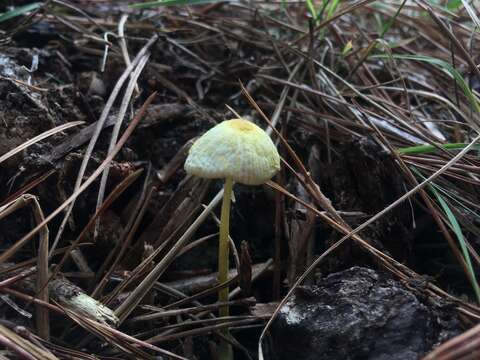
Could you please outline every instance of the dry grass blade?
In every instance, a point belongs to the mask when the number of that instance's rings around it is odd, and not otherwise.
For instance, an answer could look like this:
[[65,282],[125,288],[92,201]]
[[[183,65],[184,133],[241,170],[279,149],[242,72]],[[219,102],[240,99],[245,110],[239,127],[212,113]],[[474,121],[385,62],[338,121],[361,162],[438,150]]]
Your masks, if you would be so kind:
[[[429,210],[443,235],[463,269],[464,272],[471,282],[475,290],[476,286],[475,276],[472,276],[466,260],[456,245],[445,224],[445,221],[442,221],[441,216],[441,212],[436,209],[433,202],[424,189],[420,189],[419,193]],[[385,138],[383,134],[372,123],[372,126],[376,131],[380,139],[382,139],[391,152],[395,157],[412,186],[418,185],[418,183],[410,170],[394,149],[392,147]]]
[[299,167],[303,177],[306,183],[306,187],[314,198],[324,210],[328,212],[330,216],[341,224],[345,224],[343,220],[338,214],[331,204],[330,200],[325,197],[318,187],[313,181],[310,175],[300,159],[293,149],[286,140],[274,126],[255,101],[251,96],[246,88],[241,83],[242,90],[244,94],[247,98],[250,103],[260,114],[264,120],[268,123],[270,127],[279,138],[287,150],[289,155],[294,159],[295,164]]
[[0,157],[0,163],[1,163],[25,149],[32,145],[53,135],[73,127],[78,126],[84,123],[83,121],[76,121],[65,124],[59,126],[49,130],[27,141],[6,153]]
[[215,331],[236,326],[251,324],[258,321],[257,317],[252,319],[238,320],[230,321],[215,325],[206,326],[202,328],[190,330],[185,331],[169,335],[161,335],[153,337],[147,340],[148,343],[157,343],[169,341],[191,336],[196,336],[208,334]]
[[439,17],[433,10],[428,2],[421,0],[419,2],[424,9],[428,12],[433,19],[439,26],[442,32],[444,32],[453,43],[458,51],[465,59],[468,63],[470,67],[472,72],[475,72],[480,77],[480,71],[477,66],[475,62],[472,58],[459,39],[453,34]]
[[0,289],[4,287],[7,287],[13,284],[22,279],[27,277],[36,272],[36,267],[32,267],[19,273],[11,277],[0,282]]
[[[471,143],[448,162],[443,167],[428,178],[416,186],[384,209],[356,228],[347,234],[319,257],[315,260],[293,285],[277,307],[272,317],[268,322],[261,334],[258,344],[258,350],[260,359],[263,359],[262,342],[268,329],[283,305],[285,304],[289,297],[303,281],[315,268],[322,259],[329,253],[339,246],[345,241],[358,233],[372,223],[377,220],[426,186],[442,174],[463,157],[475,144],[480,138],[479,134]],[[364,243],[368,247],[372,247],[369,245]]]
[[223,196],[223,191],[220,191],[179,239],[162,259],[144,279],[129,295],[121,305],[116,310],[116,314],[122,322],[131,313],[158,279],[163,273],[179,252],[197,229],[209,215],[209,214],[221,200]]
[[40,347],[25,339],[3,325],[0,324],[0,344],[5,348],[16,354],[18,358],[32,360],[58,360],[58,358],[48,351]]
[[[114,188],[102,205],[91,218],[87,224],[79,235],[71,244],[65,252],[63,256],[53,271],[50,279],[55,277],[60,271],[63,265],[69,256],[72,250],[79,246],[79,245],[86,235],[91,229],[99,216],[110,207],[110,205],[142,174],[142,170],[140,169],[130,175]],[[44,287],[47,283],[46,281],[43,284]],[[52,256],[53,252],[49,254]]]
[[0,203],[0,207],[18,198],[22,195],[28,192],[35,187],[40,184],[56,172],[56,170],[52,169],[43,174],[18,190],[13,193]]
[[[49,292],[48,287],[42,287],[48,281],[49,271],[49,231],[46,224],[40,231],[40,237],[38,249],[37,264],[37,277],[36,290],[38,298],[48,303],[49,301]],[[47,308],[36,306],[36,322],[39,336],[48,341],[50,337],[50,323],[49,312]],[[36,223],[42,223],[45,218],[42,210],[36,198],[33,198],[33,212]]]
[[[49,294],[48,289],[42,285],[48,281],[48,273],[49,269],[48,260],[49,234],[48,228],[46,224],[45,224],[39,228],[40,234],[38,250],[37,265],[37,284],[38,298],[46,302],[49,302]],[[36,197],[29,194],[21,196],[12,202],[0,207],[0,219],[1,219],[18,210],[26,206],[30,206],[36,223],[40,224],[44,223],[45,217],[38,201]],[[36,322],[39,335],[44,339],[48,341],[50,334],[50,325],[48,309],[42,307],[36,306]],[[16,249],[18,249],[24,244],[20,244]]]
[[254,304],[255,300],[251,298],[246,298],[248,299],[244,299],[229,301],[226,303],[217,303],[206,305],[202,305],[194,307],[171,310],[159,309],[151,308],[146,306],[149,310],[153,310],[154,312],[147,314],[134,317],[129,322],[133,323],[137,322],[148,321],[155,319],[163,318],[185,314],[193,314],[203,312],[207,310],[214,310],[225,305],[242,305],[249,306]]
[[[187,360],[186,358],[175,354],[169,351],[159,348],[158,347],[130,336],[119,331],[111,328],[102,324],[100,324],[88,319],[83,319],[75,314],[70,312],[69,315],[75,317],[75,320],[90,328],[93,331],[97,331],[98,336],[106,336],[112,339],[116,338],[122,341],[118,345],[123,346],[127,345],[135,352],[137,351],[136,346],[140,346],[149,350],[151,350],[170,357],[174,359]],[[129,343],[135,346],[131,346]]]
[[[139,352],[142,354],[146,354],[144,352],[138,349],[138,347],[154,351],[171,357],[177,359],[186,360],[186,358],[177,355],[168,351],[142,341],[128,335],[107,325],[95,321],[81,316],[73,311],[57,305],[50,304],[36,298],[11,289],[3,289],[4,292],[45,307],[61,315],[67,316],[81,326],[87,328],[101,338],[108,338],[122,349],[125,349],[126,353],[134,352],[132,353]],[[149,358],[148,356],[140,358]],[[44,358],[39,357],[39,360]]]
[[[78,191],[81,187],[83,176],[85,172],[91,155],[102,130],[104,122],[106,121],[107,117],[110,112],[114,102],[119,94],[123,84],[144,57],[148,50],[157,40],[158,36],[154,34],[143,47],[132,62],[125,70],[118,80],[102,112],[83,158],[75,184],[74,191]],[[73,208],[75,201],[75,197],[72,202],[68,207],[66,211],[52,245],[50,249],[54,250],[59,241]]]
[[473,356],[470,358],[477,358],[480,354],[480,325],[478,325],[441,345],[422,359],[425,360],[452,360],[463,359],[465,355]]
[[111,329],[100,326],[98,323],[92,322],[77,315],[73,312],[67,309],[63,309],[66,315],[71,318],[71,319],[90,333],[95,335],[98,337],[103,339],[109,343],[112,344],[128,357],[133,357],[145,359],[149,359],[153,360],[155,358],[149,355],[143,351],[120,339],[117,338],[114,334],[109,331]]
[[[218,342],[232,343],[236,358],[264,358],[266,331],[271,335],[271,357],[283,358],[299,342],[278,340],[282,332],[293,329],[282,314],[271,325],[286,300],[299,304],[306,292],[327,289],[329,280],[353,272],[357,279],[374,272],[415,299],[436,321],[421,321],[433,336],[417,336],[416,315],[411,329],[403,326],[406,316],[386,316],[370,325],[365,333],[356,331],[372,319],[365,315],[360,323],[348,322],[362,338],[345,336],[345,324],[328,322],[328,332],[320,340],[342,337],[342,342],[327,342],[338,353],[368,357],[379,348],[378,336],[369,336],[378,324],[402,319],[402,326],[387,326],[394,334],[385,335],[387,351],[412,351],[410,340],[421,346],[418,355],[480,320],[480,308],[472,302],[480,259],[479,157],[480,70],[476,67],[480,36],[476,4],[470,1],[343,1],[218,2],[212,6],[163,7],[160,11],[126,11],[113,0],[81,0],[81,6],[62,0],[48,0],[23,22],[33,27],[17,27],[0,35],[16,35],[0,55],[0,123],[0,191],[0,242],[5,239],[0,255],[0,294],[10,308],[4,325],[25,340],[59,358],[91,359],[96,358],[218,358]],[[282,168],[277,178],[256,189],[238,186],[232,210],[231,244],[236,265],[221,282],[215,269],[216,206],[222,197],[217,182],[184,175],[183,164],[191,145],[202,133],[229,116],[229,112],[263,125],[281,152]],[[478,358],[480,330],[476,327],[435,350],[424,359],[463,360]],[[292,359],[326,354],[315,339],[294,350]],[[10,346],[8,355],[33,358],[29,348],[13,342],[0,330],[0,344]],[[131,123],[132,112],[154,89],[162,89],[139,124],[150,97]],[[85,120],[89,125],[62,133],[59,145],[47,137],[81,123],[72,120]],[[33,332],[9,325],[34,316]],[[228,301],[216,303],[214,294],[228,286],[231,290]],[[87,298],[93,312],[74,304],[76,293]],[[216,316],[224,305],[235,306],[231,316]],[[53,248],[49,251],[47,225],[54,230]],[[47,215],[29,199],[33,190]],[[326,322],[307,315],[304,319],[325,327]],[[327,299],[334,309],[340,294]],[[303,290],[288,298],[303,280]],[[57,264],[48,278],[48,262]],[[394,315],[400,301],[386,310]],[[97,317],[97,309],[105,309],[106,317]],[[369,305],[373,299],[365,295],[360,299]],[[56,323],[48,330],[48,314]],[[344,270],[356,266],[367,268],[360,271]],[[242,241],[241,257],[234,251]],[[309,336],[317,333],[307,324]]]
[[[117,120],[115,124],[112,132],[110,141],[108,149],[108,153],[112,151],[117,141],[119,135],[120,129],[126,114],[128,106],[131,100],[132,95],[134,90],[137,85],[137,81],[143,70],[148,61],[150,54],[148,53],[142,57],[134,71],[129,75],[131,75],[129,83],[126,88],[119,112],[117,116]],[[103,202],[105,190],[107,182],[109,172],[109,168],[106,168],[103,173],[100,182],[99,192],[97,200],[96,210],[98,210]],[[97,221],[96,224],[94,239],[95,238],[98,228],[99,221]]]
[[[91,295],[96,298],[101,294],[109,279],[112,273],[126,252],[140,224],[152,196],[156,188],[152,186],[147,192],[147,188],[150,178],[150,168],[145,178],[144,184],[141,195],[139,199],[136,207],[131,216],[129,221],[122,234],[120,240],[115,248],[110,253],[104,263],[100,268],[97,274],[98,283]],[[111,262],[115,255],[116,257],[112,264]],[[107,270],[106,270],[109,266],[111,267]]]
[[6,251],[0,254],[0,262],[5,262],[25,243],[30,239],[51,220],[70,204],[89,186],[90,186],[101,173],[105,167],[107,167],[128,139],[144,115],[146,110],[146,109],[153,100],[157,93],[153,93],[145,102],[138,112],[137,114],[123,134],[121,138],[118,142],[114,150],[106,158],[101,164],[85,182],[61,205],[49,215],[39,224],[21,239],[19,240]]

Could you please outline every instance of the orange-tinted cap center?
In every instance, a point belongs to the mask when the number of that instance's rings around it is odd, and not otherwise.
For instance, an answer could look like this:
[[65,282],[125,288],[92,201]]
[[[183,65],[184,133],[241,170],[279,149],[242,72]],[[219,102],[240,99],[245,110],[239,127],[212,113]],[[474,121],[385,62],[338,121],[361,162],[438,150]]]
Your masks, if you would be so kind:
[[233,119],[235,120],[230,120],[229,123],[230,126],[235,129],[243,132],[247,132],[255,130],[255,124],[254,126],[251,122],[241,119]]

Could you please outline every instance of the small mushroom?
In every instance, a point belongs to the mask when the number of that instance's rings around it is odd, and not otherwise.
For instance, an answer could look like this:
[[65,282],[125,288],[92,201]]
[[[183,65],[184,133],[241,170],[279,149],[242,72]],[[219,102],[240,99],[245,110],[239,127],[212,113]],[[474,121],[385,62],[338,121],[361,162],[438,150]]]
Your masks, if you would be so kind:
[[190,174],[204,178],[213,179],[221,178],[230,179],[236,182],[248,185],[260,185],[273,177],[280,168],[280,157],[274,144],[266,132],[252,122],[242,119],[235,119],[222,122],[209,130],[192,145],[185,163],[185,170]]
[[[219,282],[223,283],[228,280],[229,260],[229,243],[228,245],[230,207],[233,183],[236,182],[248,185],[261,185],[276,174],[280,168],[280,157],[274,144],[266,132],[252,122],[242,119],[232,119],[220,123],[209,130],[192,145],[185,163],[185,169],[188,174],[210,179],[225,179],[220,225],[219,254],[218,266],[219,270]],[[219,302],[227,302],[229,291],[228,286],[219,291]],[[220,316],[229,316],[228,305],[219,309]]]

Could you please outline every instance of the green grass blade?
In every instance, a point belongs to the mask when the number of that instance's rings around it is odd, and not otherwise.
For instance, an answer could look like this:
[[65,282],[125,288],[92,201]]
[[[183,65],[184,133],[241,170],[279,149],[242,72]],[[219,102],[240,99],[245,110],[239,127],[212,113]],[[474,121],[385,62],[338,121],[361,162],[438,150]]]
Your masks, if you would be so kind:
[[[439,150],[438,148],[432,145],[417,145],[419,146],[406,147],[397,149],[397,152],[402,155],[409,154],[421,154],[432,153]],[[444,149],[449,150],[453,150],[462,149],[469,145],[465,143],[448,143],[446,144],[440,144],[439,146]],[[475,145],[473,149],[480,150],[480,145]]]
[[391,17],[383,27],[381,32],[379,37],[383,39],[385,35],[392,26],[405,5],[406,4],[406,0],[404,0],[398,8],[396,12],[393,17]]
[[319,11],[317,11],[317,17],[318,21],[319,21],[323,20],[323,16],[328,7],[330,0],[323,0]]
[[39,2],[35,2],[37,3],[33,3],[18,7],[4,13],[0,13],[0,23],[13,18],[20,16],[37,9],[43,4]]
[[157,1],[152,1],[140,3],[130,4],[129,7],[139,9],[145,9],[157,7],[162,6],[177,6],[196,5],[210,3],[223,2],[227,2],[230,0],[155,0]]
[[454,11],[455,10],[459,10],[459,9],[462,4],[462,0],[449,0],[447,4],[446,5],[447,9]]
[[474,217],[480,220],[480,214],[479,214],[475,211],[467,206],[458,199],[454,193],[438,185],[439,184],[432,183],[431,185],[435,187],[435,189],[451,200],[453,202],[463,209],[469,214]]
[[311,15],[314,21],[317,21],[318,15],[314,4],[312,0],[306,0],[306,4],[307,8]]
[[329,6],[327,13],[327,19],[330,19],[333,15],[335,11],[340,3],[340,0],[333,0]]
[[472,285],[477,298],[477,302],[480,303],[480,289],[477,281],[468,250],[463,233],[459,224],[455,216],[448,205],[448,204],[440,194],[436,191],[434,187],[429,188],[437,199],[446,215],[450,223],[450,226],[454,232],[459,242],[465,261],[467,265],[468,271],[471,278]]
[[[438,67],[450,75],[458,84],[468,99],[475,112],[480,113],[480,105],[477,98],[473,93],[465,80],[462,76],[452,65],[447,62],[440,59],[422,55],[405,55],[397,54],[392,56],[396,59],[405,60],[410,60],[424,62],[434,65]],[[389,56],[382,54],[380,55],[373,55],[372,58],[381,58],[383,59]]]
[[[321,7],[320,12],[317,12],[317,19],[316,17],[317,22],[323,20],[323,15],[326,11],[326,18],[327,20],[333,17],[335,11],[340,3],[340,0],[324,0]],[[322,28],[320,32],[320,38],[323,39],[327,30],[326,28]]]
[[[428,187],[431,192],[435,197],[440,205],[447,218],[449,222],[449,226],[455,234],[460,246],[467,268],[470,278],[471,283],[477,299],[477,302],[480,303],[480,290],[473,267],[467,247],[465,238],[460,225],[457,220],[454,214],[450,208],[448,204],[439,192],[435,189],[436,188],[429,183]],[[412,168],[413,172],[419,176],[424,179],[423,175],[416,169]]]

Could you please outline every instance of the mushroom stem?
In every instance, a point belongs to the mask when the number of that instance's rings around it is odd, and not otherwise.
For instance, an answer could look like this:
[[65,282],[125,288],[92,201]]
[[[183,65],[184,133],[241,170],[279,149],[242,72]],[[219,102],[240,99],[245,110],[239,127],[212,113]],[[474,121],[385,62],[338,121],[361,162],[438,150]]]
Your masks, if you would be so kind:
[[[229,224],[231,201],[233,182],[232,178],[226,178],[224,186],[224,193],[222,203],[220,224],[219,245],[219,251],[218,266],[219,268],[218,279],[220,283],[228,282],[229,262]],[[229,289],[228,286],[219,291],[219,302],[228,302]],[[219,309],[219,316],[229,316],[229,309],[227,305]]]
[[[226,178],[224,186],[224,193],[222,203],[220,223],[219,248],[219,252],[218,265],[219,269],[218,276],[219,283],[224,283],[228,280],[229,266],[229,229],[231,201],[233,185],[233,178]],[[224,360],[229,360],[233,359],[232,349],[229,343],[221,339],[219,349],[219,359]],[[227,302],[229,295],[229,287],[227,286],[220,290],[218,298],[219,302]],[[229,309],[228,305],[219,308],[219,316],[224,317],[229,316]],[[228,328],[221,331],[223,335],[228,337],[229,333]]]

